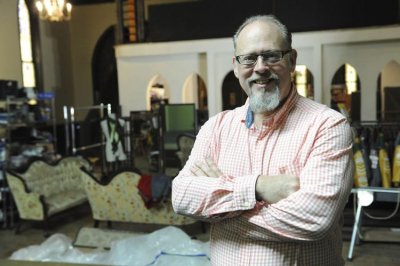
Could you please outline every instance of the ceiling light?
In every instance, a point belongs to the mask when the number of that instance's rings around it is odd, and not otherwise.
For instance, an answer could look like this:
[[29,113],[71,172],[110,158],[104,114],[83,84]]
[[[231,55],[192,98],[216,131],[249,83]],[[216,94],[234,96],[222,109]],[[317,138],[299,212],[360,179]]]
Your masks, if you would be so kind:
[[35,4],[39,14],[40,19],[45,20],[56,21],[54,22],[65,21],[70,20],[71,16],[72,5],[67,1],[69,0],[36,0]]

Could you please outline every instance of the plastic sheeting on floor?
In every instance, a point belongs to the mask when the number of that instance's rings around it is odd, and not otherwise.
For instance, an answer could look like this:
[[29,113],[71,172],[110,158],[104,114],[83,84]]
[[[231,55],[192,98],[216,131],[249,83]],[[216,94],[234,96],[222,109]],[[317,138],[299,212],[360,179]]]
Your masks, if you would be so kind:
[[140,236],[131,237],[113,242],[109,251],[101,249],[96,249],[91,252],[84,252],[72,246],[72,241],[66,236],[62,234],[54,234],[41,244],[26,247],[14,252],[9,259],[16,260],[46,261],[91,264],[142,266],[148,265],[183,266],[207,266],[211,265],[209,258],[209,242],[205,243],[200,241],[191,239],[187,234],[177,227],[169,226],[152,233]]

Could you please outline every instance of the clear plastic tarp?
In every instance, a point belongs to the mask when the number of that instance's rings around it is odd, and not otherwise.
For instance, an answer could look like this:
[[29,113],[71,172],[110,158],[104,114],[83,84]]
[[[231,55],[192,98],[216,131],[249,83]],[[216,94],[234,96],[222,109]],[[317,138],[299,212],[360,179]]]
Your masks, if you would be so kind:
[[141,266],[149,265],[182,266],[207,266],[211,265],[209,258],[209,243],[192,239],[183,231],[177,227],[169,226],[149,234],[130,237],[112,242],[110,250],[106,250],[98,248],[91,251],[82,251],[73,247],[71,239],[64,235],[58,233],[51,236],[40,245],[34,245],[23,248],[13,253],[9,259],[16,260],[46,261],[89,264],[93,264]]

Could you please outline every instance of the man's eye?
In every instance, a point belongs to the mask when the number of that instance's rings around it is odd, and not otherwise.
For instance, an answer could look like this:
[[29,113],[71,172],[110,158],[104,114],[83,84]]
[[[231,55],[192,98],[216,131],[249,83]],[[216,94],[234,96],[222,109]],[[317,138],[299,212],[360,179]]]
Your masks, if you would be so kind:
[[267,53],[269,54],[264,54],[263,57],[265,60],[272,61],[278,60],[280,59],[280,55],[276,53]]
[[248,55],[243,57],[243,61],[251,62],[257,60],[257,56],[253,55]]

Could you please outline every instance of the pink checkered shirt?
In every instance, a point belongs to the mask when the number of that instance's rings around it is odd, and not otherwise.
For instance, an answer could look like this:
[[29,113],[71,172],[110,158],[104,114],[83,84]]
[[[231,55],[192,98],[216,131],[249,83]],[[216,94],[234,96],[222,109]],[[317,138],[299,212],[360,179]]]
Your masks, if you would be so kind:
[[[211,222],[210,244],[212,264],[224,266],[235,265],[297,265],[312,266],[345,265],[341,255],[342,247],[341,231],[342,212],[349,195],[352,184],[353,165],[351,157],[352,140],[351,129],[346,119],[340,114],[325,106],[300,96],[293,89],[287,101],[261,129],[256,129],[253,123],[247,127],[245,122],[248,109],[248,103],[234,110],[223,112],[213,117],[201,128],[190,156],[185,166],[173,182],[172,200],[175,211],[184,215]],[[284,173],[299,176],[301,189],[275,204],[256,201],[255,186],[258,175],[275,175]],[[192,176],[190,169],[196,160],[203,160],[210,156],[225,175],[218,177]]]

